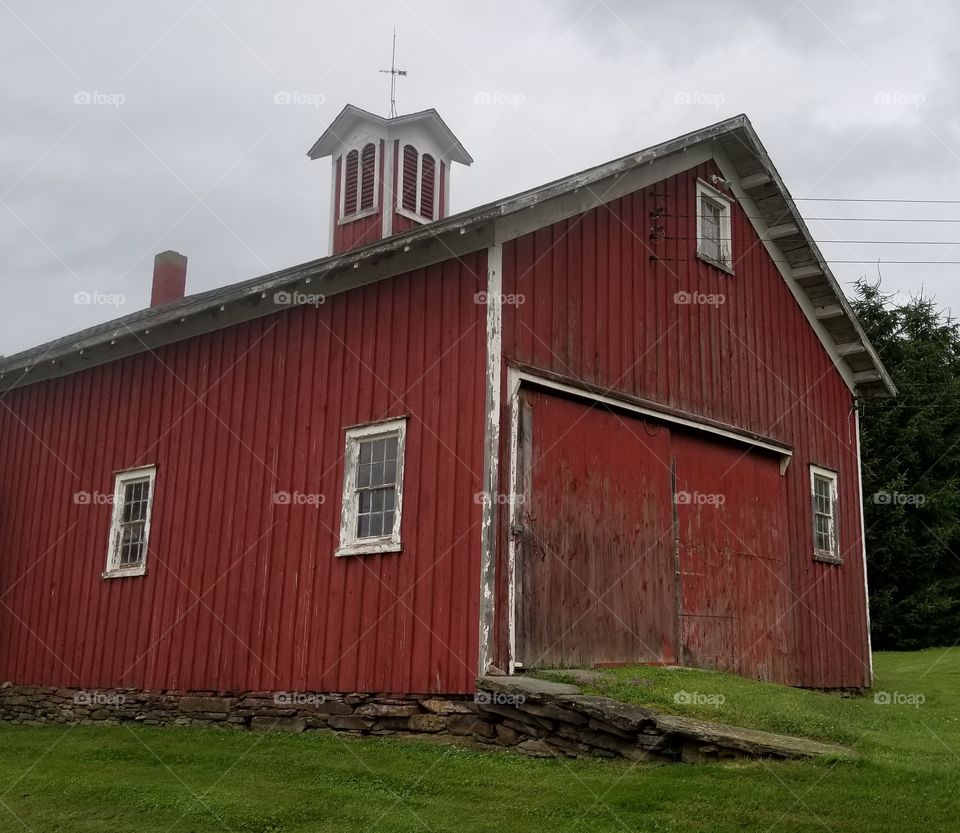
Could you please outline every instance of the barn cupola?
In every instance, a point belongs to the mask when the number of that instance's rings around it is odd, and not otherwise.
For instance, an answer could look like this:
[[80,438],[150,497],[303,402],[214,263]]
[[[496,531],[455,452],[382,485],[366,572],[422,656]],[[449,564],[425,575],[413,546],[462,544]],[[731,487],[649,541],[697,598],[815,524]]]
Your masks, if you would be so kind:
[[332,157],[331,198],[331,253],[335,254],[361,246],[445,217],[449,211],[450,167],[454,161],[468,166],[474,161],[434,109],[406,115],[384,118],[348,104],[308,152],[311,159]]

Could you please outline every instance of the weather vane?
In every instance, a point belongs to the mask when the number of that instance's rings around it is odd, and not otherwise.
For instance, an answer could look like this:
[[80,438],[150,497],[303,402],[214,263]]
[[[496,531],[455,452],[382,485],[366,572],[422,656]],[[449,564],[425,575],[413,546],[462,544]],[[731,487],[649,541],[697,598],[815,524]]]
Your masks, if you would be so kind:
[[391,75],[391,92],[389,118],[393,118],[398,115],[396,105],[396,80],[398,76],[407,76],[407,70],[396,69],[396,31],[394,27],[393,36],[392,59],[390,69],[382,69],[378,72]]

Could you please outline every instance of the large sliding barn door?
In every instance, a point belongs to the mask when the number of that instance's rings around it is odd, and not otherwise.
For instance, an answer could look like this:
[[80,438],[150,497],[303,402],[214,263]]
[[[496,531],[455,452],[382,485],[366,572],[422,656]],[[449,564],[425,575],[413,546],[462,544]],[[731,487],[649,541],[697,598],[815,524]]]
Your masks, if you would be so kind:
[[515,508],[511,534],[515,553],[516,625],[516,661],[524,667],[571,667],[620,662],[675,661],[676,591],[670,476],[670,434],[666,427],[635,417],[621,416],[603,408],[536,391],[522,391],[518,462],[521,497]]
[[699,435],[673,431],[671,442],[676,484],[679,555],[681,571],[680,624],[683,664],[731,671],[742,675],[771,680],[788,680],[794,675],[788,667],[788,636],[791,623],[786,538],[786,501],[785,484],[778,457]]

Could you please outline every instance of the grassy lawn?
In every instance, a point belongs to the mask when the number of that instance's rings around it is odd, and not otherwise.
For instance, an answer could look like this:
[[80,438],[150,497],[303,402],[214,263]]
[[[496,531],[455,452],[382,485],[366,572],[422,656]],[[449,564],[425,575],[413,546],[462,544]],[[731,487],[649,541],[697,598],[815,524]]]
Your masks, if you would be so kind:
[[[873,697],[848,699],[763,685],[716,674],[643,668],[606,671],[595,687],[596,691],[681,713],[852,744],[863,756],[857,763],[813,763],[652,766],[607,761],[533,760],[510,754],[407,741],[345,738],[321,734],[281,735],[193,729],[0,727],[0,831],[135,831],[139,833],[337,831],[700,831],[708,833],[731,831],[857,831],[955,831],[960,815],[960,649],[876,655],[877,690],[923,695],[923,704],[876,704]],[[678,690],[694,696],[702,704],[677,704]]]

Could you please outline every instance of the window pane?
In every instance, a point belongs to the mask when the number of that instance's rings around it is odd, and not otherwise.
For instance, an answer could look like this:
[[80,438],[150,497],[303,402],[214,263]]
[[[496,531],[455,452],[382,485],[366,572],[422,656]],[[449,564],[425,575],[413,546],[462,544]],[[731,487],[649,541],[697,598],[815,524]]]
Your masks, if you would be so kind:
[[369,441],[363,441],[360,443],[359,462],[362,464],[370,462],[371,449],[371,445]]
[[357,486],[358,489],[362,489],[370,486],[371,482],[371,468],[369,464],[365,463],[361,463],[358,467]]
[[138,481],[125,484],[121,517],[121,522],[126,523],[145,520],[149,503],[149,481]]
[[398,456],[398,437],[395,436],[384,439],[385,449],[385,460],[390,461],[396,461]]
[[357,537],[360,538],[370,537],[370,523],[369,525],[370,516],[366,514],[361,514],[358,518],[358,524]]
[[358,492],[358,537],[377,537],[391,534],[392,530],[396,501],[396,487],[377,488]]
[[709,207],[705,206],[702,218],[701,227],[703,237],[709,239],[715,239],[718,235],[719,224],[714,213]]
[[145,528],[143,524],[133,524],[122,529],[120,533],[120,548],[119,556],[120,566],[126,567],[136,565],[142,561],[144,546],[144,536]]
[[395,436],[361,441],[357,477],[357,490],[396,485],[397,473],[397,459],[399,451],[399,439]]
[[722,238],[722,223],[726,207],[706,197],[700,196],[700,232],[699,249],[702,254],[716,261],[722,261],[724,257],[724,247],[726,242]]
[[833,512],[832,499],[832,480],[818,475],[814,475],[814,503],[816,512],[832,516]]

